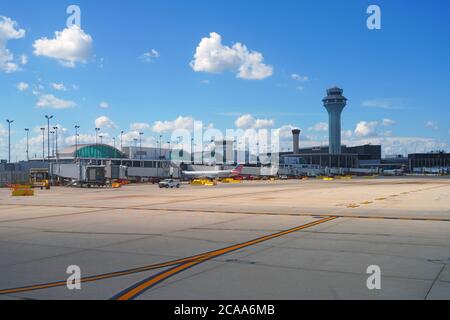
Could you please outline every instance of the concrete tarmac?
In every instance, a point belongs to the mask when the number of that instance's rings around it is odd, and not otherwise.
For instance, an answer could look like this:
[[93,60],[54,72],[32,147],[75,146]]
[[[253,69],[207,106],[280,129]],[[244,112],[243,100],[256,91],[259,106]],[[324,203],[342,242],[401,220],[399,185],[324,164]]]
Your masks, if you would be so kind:
[[[9,189],[0,189],[0,299],[308,299],[450,299],[450,179],[434,178],[395,177],[385,178],[324,181],[320,180],[257,181],[211,187],[183,185],[180,189],[160,189],[155,185],[131,185],[116,189],[84,189],[57,187],[47,190],[36,190],[35,197],[11,197]],[[69,290],[66,284],[68,267],[74,265],[81,269],[81,290]],[[377,265],[381,272],[381,289],[369,290],[367,286],[367,267]]]

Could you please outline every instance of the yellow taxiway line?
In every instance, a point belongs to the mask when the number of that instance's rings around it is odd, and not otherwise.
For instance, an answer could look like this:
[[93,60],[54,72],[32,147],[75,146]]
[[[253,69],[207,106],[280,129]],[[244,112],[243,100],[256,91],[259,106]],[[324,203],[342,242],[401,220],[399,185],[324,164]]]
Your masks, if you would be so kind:
[[[317,221],[298,227],[260,238],[246,242],[242,244],[238,244],[224,249],[213,251],[185,258],[145,266],[126,270],[103,274],[82,278],[79,282],[85,283],[108,279],[159,269],[174,266],[183,266],[188,263],[193,262],[196,264],[203,262],[202,258],[208,260],[217,256],[222,255],[228,252],[234,251],[240,248],[245,247],[265,241],[307,228],[335,219],[337,217],[328,217],[328,218]],[[53,282],[6,289],[0,289],[0,295],[5,294],[9,294],[20,293],[44,289],[66,286],[68,282],[64,281],[57,281]]]
[[[383,219],[392,220],[415,221],[425,221],[450,222],[450,218],[414,216],[409,217],[393,216],[370,216],[346,214],[335,214],[305,213],[280,213],[272,212],[250,211],[226,210],[194,209],[168,208],[153,208],[131,207],[106,207],[59,205],[34,205],[22,204],[17,206],[30,207],[43,207],[62,208],[97,209],[97,210],[48,216],[35,217],[7,220],[0,221],[0,224],[4,223],[19,222],[33,220],[52,218],[56,217],[61,218],[68,216],[88,214],[113,210],[127,210],[148,211],[159,212],[163,211],[168,212],[179,212],[200,213],[217,214],[222,213],[226,214],[245,215],[276,216],[309,217],[325,218],[331,216],[339,218],[364,219],[369,219],[378,220]],[[349,208],[357,208],[361,207],[361,204],[343,204],[342,206]],[[9,204],[2,204],[5,206],[14,206]]]
[[323,219],[290,229],[269,235],[246,242],[210,252],[210,253],[201,256],[194,260],[186,262],[161,273],[151,277],[139,283],[134,285],[123,291],[111,299],[118,300],[130,300],[135,298],[157,284],[185,270],[193,267],[204,262],[240,249],[251,246],[276,238],[318,225],[338,218],[334,217],[329,217],[324,219]]

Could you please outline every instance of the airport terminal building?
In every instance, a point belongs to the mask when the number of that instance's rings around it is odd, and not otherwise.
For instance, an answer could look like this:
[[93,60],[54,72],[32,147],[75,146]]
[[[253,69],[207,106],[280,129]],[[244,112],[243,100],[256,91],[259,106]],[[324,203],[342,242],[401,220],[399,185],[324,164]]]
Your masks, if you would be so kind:
[[434,174],[443,173],[450,173],[450,153],[446,153],[442,151],[438,152],[424,153],[417,153],[408,155],[409,168],[410,172],[419,173],[436,173]]
[[[191,152],[170,148],[144,147],[136,143],[132,146],[125,146],[120,150],[108,144],[80,144],[68,147],[45,159],[36,159],[16,164],[8,164],[3,160],[0,165],[0,185],[6,181],[22,181],[31,168],[48,168],[51,173],[59,179],[81,179],[82,173],[88,167],[105,167],[111,172],[113,167],[126,168],[127,177],[139,181],[143,179],[155,177],[159,178],[180,177],[183,170],[208,170],[212,168],[227,169],[245,160],[246,165],[243,172],[253,175],[301,175],[361,173],[380,173],[384,170],[397,170],[414,173],[436,173],[445,174],[450,172],[450,153],[436,152],[411,154],[407,157],[399,156],[382,158],[382,145],[345,146],[341,144],[341,115],[347,104],[347,98],[343,96],[343,90],[337,87],[333,87],[327,90],[327,95],[322,101],[329,118],[329,144],[325,146],[301,148],[301,129],[292,130],[293,147],[291,152],[283,152],[275,154],[255,154],[247,150],[242,154],[238,154],[234,141],[214,141],[214,146],[211,150],[198,153],[194,151],[191,144]],[[273,157],[278,157],[278,172],[270,167]]]

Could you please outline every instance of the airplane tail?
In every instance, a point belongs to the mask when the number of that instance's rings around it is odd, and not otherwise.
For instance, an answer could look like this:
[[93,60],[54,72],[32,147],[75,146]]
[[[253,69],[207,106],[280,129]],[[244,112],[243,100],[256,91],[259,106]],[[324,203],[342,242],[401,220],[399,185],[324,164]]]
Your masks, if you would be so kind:
[[241,174],[242,170],[244,166],[245,165],[241,164],[239,165],[234,169],[231,171],[232,174],[237,175]]

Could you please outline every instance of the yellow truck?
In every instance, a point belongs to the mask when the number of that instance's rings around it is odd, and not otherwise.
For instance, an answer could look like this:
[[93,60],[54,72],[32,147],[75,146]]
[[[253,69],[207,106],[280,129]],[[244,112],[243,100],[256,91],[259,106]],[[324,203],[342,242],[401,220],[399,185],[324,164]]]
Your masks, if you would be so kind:
[[191,185],[211,186],[215,186],[217,185],[217,181],[216,180],[204,179],[195,179],[190,182]]
[[49,170],[47,169],[30,169],[30,185],[34,188],[40,188],[42,191],[44,188],[48,190],[50,189],[50,177]]

